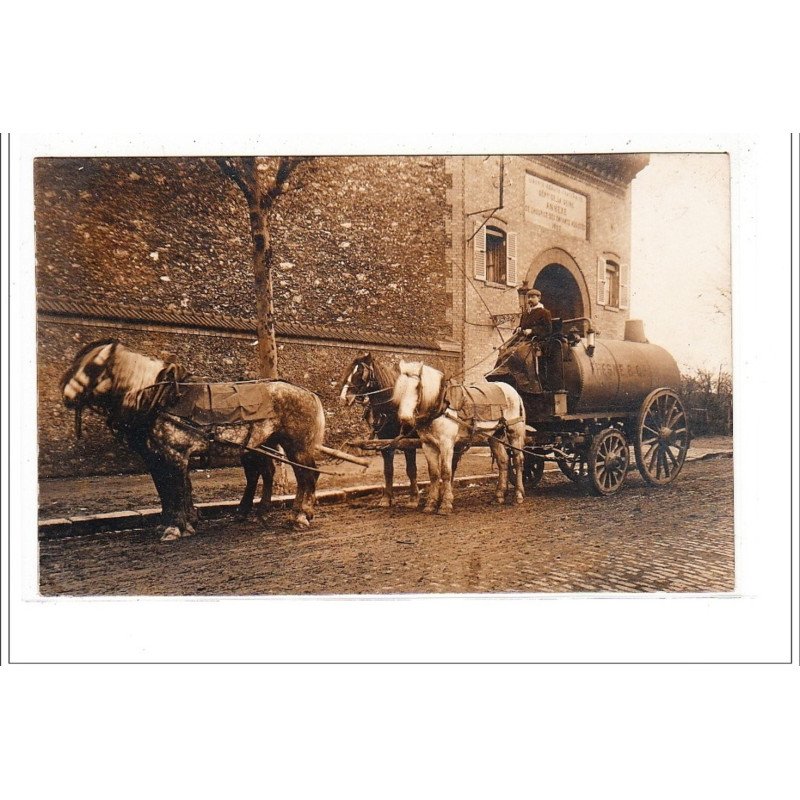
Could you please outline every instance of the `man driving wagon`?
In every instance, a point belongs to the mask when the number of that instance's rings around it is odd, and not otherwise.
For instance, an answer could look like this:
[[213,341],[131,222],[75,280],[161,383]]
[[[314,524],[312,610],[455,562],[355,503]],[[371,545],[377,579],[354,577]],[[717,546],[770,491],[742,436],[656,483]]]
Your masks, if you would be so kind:
[[495,370],[505,367],[514,376],[516,387],[521,391],[537,393],[542,391],[539,375],[539,357],[547,354],[546,341],[552,334],[552,318],[550,313],[541,302],[541,293],[540,289],[530,288],[526,296],[526,308],[511,339],[501,348]]

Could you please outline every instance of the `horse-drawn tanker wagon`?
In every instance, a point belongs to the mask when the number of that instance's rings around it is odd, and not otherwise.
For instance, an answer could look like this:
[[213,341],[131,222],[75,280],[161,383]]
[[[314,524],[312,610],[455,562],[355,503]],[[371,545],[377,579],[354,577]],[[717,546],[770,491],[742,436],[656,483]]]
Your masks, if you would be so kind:
[[633,445],[636,465],[645,481],[654,486],[668,485],[677,477],[685,460],[690,441],[687,414],[679,394],[680,376],[676,361],[665,349],[646,341],[640,322],[628,322],[625,340],[598,340],[588,318],[554,322],[554,334],[539,343],[514,337],[501,351],[494,368],[485,379],[507,383],[517,389],[524,402],[528,432],[525,450],[525,475],[528,486],[538,483],[547,461],[555,462],[567,477],[601,495],[612,495],[621,488],[630,464],[630,449]]
[[[423,445],[431,480],[424,510],[451,513],[453,497],[452,477],[462,453],[475,442],[488,443],[498,466],[497,502],[503,503],[510,487],[518,504],[523,501],[524,487],[538,484],[547,461],[555,462],[567,477],[603,496],[620,490],[630,464],[630,445],[645,482],[659,486],[671,483],[683,467],[690,441],[687,415],[678,392],[680,377],[675,361],[665,350],[647,342],[641,330],[623,340],[596,341],[589,319],[554,321],[554,333],[540,342],[516,336],[501,349],[497,362],[481,386],[452,383],[439,371],[419,362],[401,362],[399,368],[382,365],[368,353],[356,359],[345,374],[340,399],[362,403],[377,439],[351,444],[383,451],[386,487],[381,505],[392,503],[392,460],[394,448],[406,449],[411,504],[419,502],[413,448]],[[76,413],[76,435],[80,435],[81,411],[93,408],[145,460],[162,502],[165,541],[193,534],[196,518],[189,473],[191,459],[208,455],[217,444],[240,449],[248,484],[238,510],[246,517],[260,476],[265,484],[259,513],[268,511],[275,460],[288,462],[294,467],[298,488],[293,507],[296,527],[307,527],[314,513],[317,465],[314,460],[323,454],[367,466],[367,461],[323,445],[326,418],[319,398],[309,390],[279,380],[214,384],[191,379],[180,365],[146,357],[111,339],[90,343],[79,352],[60,382],[64,403]],[[625,333],[638,327],[628,322]]]
[[[399,371],[366,353],[353,362],[343,383],[342,399],[357,399],[366,407],[365,418],[372,423],[374,439],[350,443],[366,450],[382,450],[387,466],[383,505],[392,504],[392,456],[395,448],[405,449],[409,464],[409,452],[425,442],[436,448],[448,437],[431,435],[432,421],[450,418],[468,444],[506,442],[509,456],[524,455],[524,483],[530,488],[540,482],[546,462],[554,462],[568,479],[601,495],[612,495],[620,489],[631,464],[630,446],[634,449],[635,462],[645,481],[654,486],[668,485],[679,475],[691,441],[686,412],[679,394],[680,374],[674,358],[664,349],[646,341],[640,321],[627,322],[625,340],[599,340],[589,319],[553,320],[553,334],[537,342],[517,334],[501,348],[495,365],[480,385],[461,386],[425,365],[401,363]],[[509,385],[521,397],[526,425],[523,447],[509,441],[509,419],[521,415],[465,413],[458,400],[471,391],[484,396],[491,383]],[[396,400],[399,386],[408,386],[398,394],[410,397],[413,411],[405,416],[418,430],[410,434],[410,423],[402,435]],[[451,477],[461,453],[456,444],[452,469],[440,457],[439,472]],[[418,391],[409,381],[428,387],[431,403],[424,403],[425,388]],[[413,501],[416,496],[416,470],[409,472]],[[495,420],[481,431],[476,428],[487,419]],[[486,411],[503,398],[485,403]],[[430,468],[433,458],[427,453]],[[420,423],[424,434],[420,440]]]

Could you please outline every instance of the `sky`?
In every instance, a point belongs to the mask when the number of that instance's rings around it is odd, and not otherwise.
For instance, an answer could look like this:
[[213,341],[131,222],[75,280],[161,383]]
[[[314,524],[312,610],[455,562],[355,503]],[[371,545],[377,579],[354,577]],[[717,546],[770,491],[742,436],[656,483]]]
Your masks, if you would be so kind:
[[634,179],[632,186],[631,293],[631,319],[643,319],[647,339],[671,352],[682,370],[705,369],[731,371],[730,164],[726,154],[651,154],[649,165]]

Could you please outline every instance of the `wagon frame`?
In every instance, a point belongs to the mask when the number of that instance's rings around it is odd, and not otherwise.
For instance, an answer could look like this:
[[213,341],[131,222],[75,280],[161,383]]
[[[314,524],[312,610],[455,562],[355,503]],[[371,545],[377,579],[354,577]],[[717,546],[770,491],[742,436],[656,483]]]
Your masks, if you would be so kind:
[[541,480],[545,463],[549,461],[556,463],[563,474],[576,484],[584,485],[598,495],[612,495],[621,488],[627,473],[631,467],[630,446],[634,448],[635,463],[644,480],[652,486],[666,486],[675,479],[683,467],[690,442],[686,412],[680,396],[671,387],[660,387],[651,391],[637,411],[554,415],[548,418],[528,418],[536,426],[527,437],[524,469],[526,485],[532,488]]

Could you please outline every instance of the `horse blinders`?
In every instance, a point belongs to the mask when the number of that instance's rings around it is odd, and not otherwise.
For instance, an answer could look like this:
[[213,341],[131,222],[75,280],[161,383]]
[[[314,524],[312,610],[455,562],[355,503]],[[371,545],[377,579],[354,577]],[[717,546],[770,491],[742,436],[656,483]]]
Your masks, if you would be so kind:
[[96,352],[91,359],[88,353],[81,362],[79,367],[64,381],[62,393],[65,406],[79,409],[87,403],[87,396],[94,394],[101,394],[108,390],[112,383],[111,378],[107,375],[108,367],[116,347],[116,343],[110,343],[105,345]]

